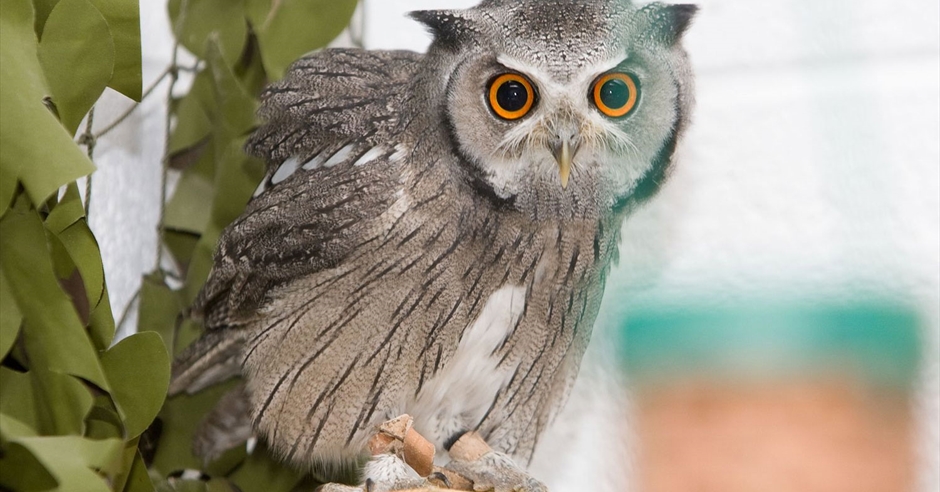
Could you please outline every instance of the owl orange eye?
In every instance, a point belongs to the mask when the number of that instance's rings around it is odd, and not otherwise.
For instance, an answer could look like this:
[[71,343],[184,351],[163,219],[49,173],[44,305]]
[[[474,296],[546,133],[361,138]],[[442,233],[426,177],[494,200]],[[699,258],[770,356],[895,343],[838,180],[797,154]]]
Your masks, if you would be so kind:
[[609,73],[596,80],[593,87],[593,101],[597,108],[605,115],[612,118],[620,118],[631,112],[636,105],[639,93],[636,81],[633,76],[625,73]]
[[491,108],[498,116],[506,120],[516,120],[526,115],[531,109],[535,100],[535,93],[531,84],[526,78],[521,75],[513,73],[507,73],[497,77],[490,83],[488,100]]

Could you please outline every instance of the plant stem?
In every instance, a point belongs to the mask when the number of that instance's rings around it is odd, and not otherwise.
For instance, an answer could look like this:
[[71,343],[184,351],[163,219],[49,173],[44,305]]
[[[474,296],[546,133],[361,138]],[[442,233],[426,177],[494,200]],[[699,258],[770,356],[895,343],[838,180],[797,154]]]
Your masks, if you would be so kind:
[[[95,106],[92,106],[88,113],[86,120],[86,126],[83,134],[80,138],[80,142],[86,146],[87,156],[93,162],[95,148],[97,139],[92,132],[95,109]],[[90,208],[92,189],[92,173],[86,177],[85,189],[84,206],[86,221],[90,218]]]
[[179,68],[177,61],[179,46],[178,42],[174,44],[172,53],[171,64],[167,72],[170,78],[166,99],[165,140],[164,154],[162,160],[160,211],[159,215],[156,259],[155,270],[162,270],[163,252],[163,237],[165,233],[164,219],[165,219],[167,195],[167,184],[168,180],[170,139],[172,128],[172,114],[173,92],[179,77]]

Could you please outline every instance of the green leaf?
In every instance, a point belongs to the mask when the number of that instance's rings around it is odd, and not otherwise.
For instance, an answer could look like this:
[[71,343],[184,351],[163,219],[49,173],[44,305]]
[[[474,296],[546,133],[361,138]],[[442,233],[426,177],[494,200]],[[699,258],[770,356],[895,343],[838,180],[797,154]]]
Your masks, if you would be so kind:
[[148,472],[147,467],[140,453],[137,451],[127,481],[122,492],[154,492],[155,489]]
[[13,438],[26,437],[32,437],[37,435],[36,429],[32,426],[12,416],[0,411],[0,443]]
[[165,230],[163,237],[164,243],[173,256],[179,266],[180,271],[186,271],[192,258],[193,252],[200,237],[195,234],[170,230]]
[[150,475],[146,464],[140,453],[138,452],[131,469],[130,475],[123,492],[155,492],[156,488]]
[[140,101],[142,96],[142,78],[139,4],[137,0],[91,0],[107,21],[114,42],[115,56],[113,74],[107,85],[135,101]]
[[[81,380],[66,374],[61,374],[37,367],[29,371],[32,381],[32,386],[37,397],[35,401],[36,411],[41,420],[41,428],[43,435],[80,435],[84,433],[85,427],[85,419],[93,405],[93,398],[89,390]],[[27,343],[27,352],[31,347]]]
[[257,103],[255,99],[247,92],[223,58],[223,51],[217,37],[213,35],[209,40],[206,52],[206,61],[214,82],[213,87],[215,98],[215,106],[218,110],[210,114],[213,121],[216,140],[220,139],[225,140],[246,135],[254,128]]
[[346,28],[356,6],[357,0],[248,0],[248,15],[258,39],[265,69],[272,80],[281,78],[290,64],[302,55],[311,51],[325,46]]
[[161,338],[167,353],[172,353],[173,349],[177,320],[180,315],[181,307],[178,295],[167,286],[159,274],[151,274],[143,277],[140,298],[138,325],[138,332],[153,332],[158,334]]
[[39,48],[39,58],[51,90],[52,100],[56,107],[62,123],[73,136],[84,116],[102,94],[112,76],[114,66],[115,50],[107,22],[96,7],[87,0],[61,0],[53,9],[46,22]]
[[167,204],[164,217],[164,226],[171,230],[201,234],[205,231],[211,214],[211,204],[217,190],[213,187],[214,173],[214,154],[211,144],[203,153],[199,160],[182,175],[173,196]]
[[[39,60],[36,36],[33,30],[33,6],[28,0],[8,0],[0,2],[0,57],[3,61],[3,68],[0,72],[0,142],[0,175],[4,182],[0,187],[0,196],[5,200],[14,181],[22,183],[34,206],[40,207],[59,187],[93,171],[94,167],[83,152],[75,145],[70,135],[43,103],[43,98],[49,93]],[[6,208],[9,202],[4,202],[0,208]]]
[[60,233],[85,216],[85,211],[81,196],[76,183],[72,182],[67,185],[65,192],[45,220],[46,227],[51,231],[56,234]]
[[[19,372],[0,366],[0,416],[11,418],[32,430],[31,436],[40,433],[41,422],[36,407],[36,398],[34,394],[33,387],[29,374]],[[7,429],[0,427],[5,434]]]
[[0,163],[0,217],[3,216],[12,204],[16,191],[18,183],[17,178],[12,167],[4,164]]
[[218,228],[212,227],[201,237],[194,250],[186,275],[186,282],[180,292],[183,303],[190,306],[195,300],[199,292],[206,281],[213,265],[213,257],[220,234]]
[[37,37],[41,37],[46,20],[54,7],[60,0],[33,0],[33,4],[35,9],[35,30]]
[[240,57],[247,41],[247,26],[244,9],[244,0],[170,0],[168,6],[169,13],[174,33],[182,45],[199,58],[205,58],[206,42],[212,33],[216,34],[226,63],[230,66],[234,65]]
[[112,387],[111,395],[124,419],[127,438],[137,437],[148,427],[159,412],[167,392],[170,375],[170,358],[160,336],[153,332],[141,332],[124,339],[102,355],[101,361]]
[[[0,489],[22,492],[33,492],[46,491],[56,488],[58,484],[56,480],[30,450],[18,443],[9,443],[0,455]],[[1,414],[0,419],[4,419]]]
[[22,320],[22,316],[11,292],[11,288],[7,282],[5,275],[0,271],[0,359],[4,358],[13,346],[19,333]]
[[108,394],[101,394],[95,397],[94,404],[92,408],[85,419],[85,431],[83,435],[88,438],[97,439],[117,438],[123,439],[125,434],[123,422]]
[[194,146],[205,140],[212,130],[212,123],[208,114],[215,106],[211,74],[208,70],[202,70],[196,76],[188,93],[179,100],[173,109],[173,113],[176,118],[176,125],[171,134],[168,151],[171,155]]
[[46,219],[46,226],[56,237],[72,263],[78,268],[88,302],[89,320],[89,333],[97,350],[103,350],[110,346],[114,333],[114,323],[105,286],[105,277],[98,244],[84,217],[85,213],[79,192],[75,182],[67,186],[65,194]]
[[[105,288],[105,277],[99,248],[96,240],[86,221],[79,220],[63,231],[55,234],[62,243],[81,274],[90,306],[93,310],[100,304]],[[110,337],[106,342],[105,347],[110,343]]]
[[53,437],[42,437],[20,438],[13,441],[29,450],[38,460],[56,479],[60,486],[58,490],[76,492],[111,492],[104,478],[95,471],[100,471],[112,477],[118,471],[123,443],[120,439],[92,440],[76,436],[55,436]]
[[240,489],[237,488],[227,480],[223,479],[216,479],[211,480],[207,482],[206,487],[206,492],[238,492]]
[[112,343],[116,328],[107,289],[104,289],[99,303],[97,307],[92,309],[88,327],[88,333],[94,345],[99,351],[104,350]]
[[22,330],[33,369],[37,365],[56,372],[78,376],[92,382],[106,391],[110,389],[98,361],[97,355],[71,302],[56,280],[46,244],[46,238],[42,222],[36,212],[11,209],[0,221],[0,266],[10,286],[14,298],[27,322]]
[[228,477],[231,481],[242,490],[263,490],[267,492],[289,492],[299,483],[302,477],[298,474],[272,459],[270,453],[259,443],[259,449],[255,450],[235,472]]
[[219,232],[241,215],[257,186],[264,174],[264,164],[259,160],[245,154],[243,150],[246,138],[240,138],[230,142],[217,157],[216,189],[225,190],[225,194],[219,194],[213,202],[212,215],[213,225],[217,227]]
[[79,317],[84,321],[87,315],[88,306],[87,297],[84,291],[84,286],[79,287],[76,283],[76,278],[80,284],[80,276],[77,271],[75,264],[61,240],[46,227],[46,239],[53,265],[53,271],[60,284],[72,301],[73,305],[79,313]]
[[[202,115],[206,115],[212,125],[212,142],[207,145],[196,164],[186,170],[181,179],[176,192],[167,206],[164,225],[169,229],[200,234],[205,233],[210,215],[209,201],[215,203],[215,190],[226,190],[224,201],[229,199],[230,194],[227,188],[219,187],[217,182],[219,162],[226,163],[233,157],[241,164],[244,160],[244,154],[240,147],[233,153],[228,151],[232,139],[246,135],[255,125],[256,101],[245,90],[225,61],[217,37],[212,35],[206,51],[207,69],[198,76],[194,88],[200,96],[188,106],[192,108],[187,115],[198,120]],[[187,131],[194,131],[190,137],[180,137],[177,141],[180,146],[191,145],[194,138],[205,139],[201,129],[202,122],[190,127],[177,127]],[[227,219],[222,227],[235,218],[236,214]],[[224,149],[224,157],[219,155],[219,148]],[[241,176],[244,171],[239,169],[235,172]],[[195,110],[197,100],[200,111]],[[239,211],[245,206],[241,203]]]
[[89,391],[81,381],[71,376],[55,373],[37,366],[26,373],[21,373],[0,367],[0,381],[3,385],[0,389],[0,412],[12,417],[28,425],[41,435],[63,434],[80,435],[84,432],[84,420],[92,406],[93,399]]
[[250,45],[250,51],[246,52],[241,63],[236,68],[236,74],[248,93],[254,95],[255,99],[271,81],[265,69],[257,40],[256,38]]
[[139,436],[125,442],[122,452],[120,470],[111,483],[112,490],[116,491],[120,491],[124,489],[129,478],[135,461],[139,455],[138,449],[140,440]]

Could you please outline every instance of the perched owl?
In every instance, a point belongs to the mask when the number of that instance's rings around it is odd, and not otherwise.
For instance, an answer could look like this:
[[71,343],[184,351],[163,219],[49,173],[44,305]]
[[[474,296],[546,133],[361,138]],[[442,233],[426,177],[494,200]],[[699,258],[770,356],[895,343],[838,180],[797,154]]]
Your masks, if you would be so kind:
[[[211,274],[192,310],[206,324],[205,334],[176,361],[171,393],[192,392],[232,376],[241,376],[251,427],[283,460],[311,471],[360,460],[377,425],[402,413],[414,416],[414,428],[442,449],[467,431],[478,431],[495,450],[493,458],[477,467],[481,477],[494,468],[525,464],[574,383],[602,296],[605,276],[615,257],[623,218],[657,191],[667,176],[678,140],[687,124],[693,99],[690,66],[680,41],[697,7],[654,3],[639,8],[624,0],[487,0],[473,9],[413,12],[412,16],[432,30],[434,41],[426,54],[401,51],[325,50],[305,56],[264,93],[260,115],[265,123],[252,135],[246,150],[269,163],[269,173],[245,212],[222,235]],[[372,487],[389,488],[405,477],[387,460],[371,459],[360,478]],[[530,480],[524,491],[542,487]]]

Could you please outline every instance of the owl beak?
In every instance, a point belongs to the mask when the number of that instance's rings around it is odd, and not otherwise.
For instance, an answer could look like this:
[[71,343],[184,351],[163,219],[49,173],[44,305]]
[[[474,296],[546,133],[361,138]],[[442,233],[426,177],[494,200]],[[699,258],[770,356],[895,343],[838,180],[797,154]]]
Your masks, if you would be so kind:
[[551,150],[559,166],[559,174],[562,188],[566,189],[569,179],[572,161],[574,156],[578,149],[578,144],[572,144],[568,138],[561,138],[551,144]]

